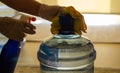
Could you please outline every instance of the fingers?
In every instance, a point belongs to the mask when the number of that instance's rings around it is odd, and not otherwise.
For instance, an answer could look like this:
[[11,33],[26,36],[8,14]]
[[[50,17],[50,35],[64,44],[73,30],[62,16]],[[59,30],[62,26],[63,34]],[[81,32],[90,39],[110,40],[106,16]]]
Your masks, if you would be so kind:
[[17,32],[13,32],[16,34],[12,34],[15,36],[11,37],[8,37],[14,40],[20,41],[24,41],[22,40],[27,36],[24,34],[28,33],[26,34],[35,34],[35,29],[37,28],[33,25],[29,23],[25,22],[20,22],[16,31]]
[[20,21],[15,19],[8,18],[4,18],[3,20],[2,18],[1,24],[0,33],[1,33],[10,39],[18,41],[22,41],[25,36],[26,32],[28,34],[35,34],[35,26],[33,26],[33,25],[28,23],[24,21]]
[[28,34],[35,34],[35,31],[36,27],[31,24],[27,23],[24,23],[23,26],[23,32],[27,33]]
[[23,31],[28,34],[35,34],[35,30],[30,29],[26,28],[23,30]]
[[20,37],[15,37],[15,36],[12,38],[11,39],[18,41],[23,41],[23,40],[25,36],[25,34],[21,34],[21,35],[18,36]]
[[6,35],[11,39],[18,41],[23,41],[23,39],[27,36],[24,34],[28,33],[26,34],[35,34],[35,26],[34,26],[31,24],[24,22],[19,22],[18,26],[16,25],[17,26],[10,30],[12,31],[8,32],[11,33],[11,34]]
[[18,41],[23,41],[24,36],[25,38],[25,33],[19,32],[16,32],[12,33],[5,36],[8,37],[10,39]]
[[35,29],[37,28],[33,25],[26,22],[25,22],[23,26],[25,27],[29,27],[31,29]]

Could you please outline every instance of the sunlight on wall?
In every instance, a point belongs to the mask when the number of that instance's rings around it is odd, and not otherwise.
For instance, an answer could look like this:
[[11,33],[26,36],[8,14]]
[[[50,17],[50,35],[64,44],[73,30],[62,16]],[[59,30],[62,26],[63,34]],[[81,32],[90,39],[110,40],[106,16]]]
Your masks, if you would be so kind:
[[120,15],[110,14],[83,14],[87,25],[90,26],[88,25],[97,26],[105,26],[116,25],[120,24]]
[[78,10],[81,12],[95,12],[102,13],[100,12],[105,13],[109,13],[110,11],[110,2],[112,1],[108,0],[58,0],[58,5],[69,6],[73,6]]

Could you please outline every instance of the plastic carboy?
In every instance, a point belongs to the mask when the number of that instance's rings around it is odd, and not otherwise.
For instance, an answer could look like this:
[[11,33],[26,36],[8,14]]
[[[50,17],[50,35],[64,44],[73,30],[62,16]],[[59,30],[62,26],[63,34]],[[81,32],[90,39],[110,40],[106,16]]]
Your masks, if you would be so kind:
[[68,14],[61,14],[59,17],[60,28],[59,33],[55,35],[47,40],[42,42],[39,49],[38,53],[37,53],[39,61],[40,61],[40,73],[94,73],[94,61],[96,57],[96,52],[92,43],[90,40],[80,35],[74,33],[74,27],[73,29],[74,23],[74,19]]

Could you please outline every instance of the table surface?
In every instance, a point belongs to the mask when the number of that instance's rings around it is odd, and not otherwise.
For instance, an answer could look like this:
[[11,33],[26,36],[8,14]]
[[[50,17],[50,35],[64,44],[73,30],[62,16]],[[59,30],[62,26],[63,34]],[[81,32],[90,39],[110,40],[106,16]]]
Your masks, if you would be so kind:
[[[40,68],[37,66],[17,66],[15,70],[15,73],[40,73]],[[95,72],[93,73],[120,73],[120,69],[111,69],[99,68],[95,68]]]

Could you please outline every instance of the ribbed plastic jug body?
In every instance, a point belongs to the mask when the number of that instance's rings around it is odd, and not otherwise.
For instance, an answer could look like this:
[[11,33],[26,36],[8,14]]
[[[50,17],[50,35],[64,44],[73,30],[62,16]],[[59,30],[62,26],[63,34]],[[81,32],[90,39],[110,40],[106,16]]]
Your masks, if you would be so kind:
[[94,62],[96,55],[96,51],[95,53],[94,47],[90,40],[87,39],[78,35],[55,35],[54,37],[42,43],[38,52],[38,58],[40,61],[41,69],[42,73],[94,73]]

